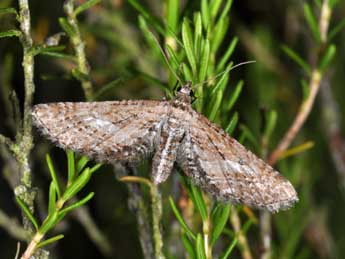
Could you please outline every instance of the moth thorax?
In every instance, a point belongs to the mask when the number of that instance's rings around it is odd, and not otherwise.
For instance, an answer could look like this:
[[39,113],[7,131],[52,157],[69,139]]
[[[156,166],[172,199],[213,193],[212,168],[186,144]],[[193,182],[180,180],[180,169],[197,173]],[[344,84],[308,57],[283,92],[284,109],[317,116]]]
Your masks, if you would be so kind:
[[191,85],[190,83],[186,83],[188,84],[182,86],[180,90],[178,91],[176,95],[176,99],[177,99],[182,102],[191,104],[191,100],[192,92]]

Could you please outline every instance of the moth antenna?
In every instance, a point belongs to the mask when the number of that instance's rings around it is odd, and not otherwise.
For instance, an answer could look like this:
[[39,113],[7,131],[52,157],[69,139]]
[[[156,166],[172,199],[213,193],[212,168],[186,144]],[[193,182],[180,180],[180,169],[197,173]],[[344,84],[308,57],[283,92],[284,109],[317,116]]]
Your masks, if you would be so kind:
[[150,31],[149,31],[152,37],[156,43],[160,50],[161,54],[162,54],[165,61],[168,66],[170,71],[175,77],[180,84],[183,85],[181,78],[178,76],[171,66],[168,60],[168,58],[166,54],[158,41],[154,34]]
[[226,69],[222,72],[219,73],[213,77],[202,82],[196,84],[193,86],[198,86],[211,81],[223,75],[224,74],[229,72],[235,68],[236,68],[243,65],[254,63],[257,61],[253,60],[251,61],[247,61],[239,63],[233,66],[230,66],[230,68]]

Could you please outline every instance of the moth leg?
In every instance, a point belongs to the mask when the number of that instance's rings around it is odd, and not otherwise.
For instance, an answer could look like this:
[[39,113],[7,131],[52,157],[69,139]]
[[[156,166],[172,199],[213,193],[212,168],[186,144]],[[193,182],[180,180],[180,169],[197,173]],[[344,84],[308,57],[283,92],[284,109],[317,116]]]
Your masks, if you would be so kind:
[[174,119],[170,119],[163,125],[159,139],[159,142],[156,148],[156,151],[153,158],[152,165],[152,179],[155,185],[164,182],[170,174],[173,168],[177,156],[177,152],[181,141],[184,135],[184,130]]

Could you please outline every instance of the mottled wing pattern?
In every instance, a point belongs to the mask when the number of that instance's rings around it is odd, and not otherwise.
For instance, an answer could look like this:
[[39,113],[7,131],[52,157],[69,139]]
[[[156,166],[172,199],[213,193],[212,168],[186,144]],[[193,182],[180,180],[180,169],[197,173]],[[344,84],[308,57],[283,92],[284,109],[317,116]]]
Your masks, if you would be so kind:
[[229,137],[227,133],[217,126],[213,124],[206,118],[198,113],[194,112],[189,128],[179,149],[177,162],[186,174],[189,176],[206,191],[210,193],[220,200],[243,204],[261,209],[265,209],[274,212],[282,209],[286,209],[298,200],[297,195],[292,185],[282,176],[270,166],[245,148],[234,139]]
[[134,162],[139,160],[153,152],[155,137],[159,134],[160,128],[164,121],[166,116],[169,104],[164,101],[112,101],[108,102],[97,102],[79,103],[67,102],[44,104],[40,104],[35,106],[32,112],[34,123],[42,132],[46,136],[58,145],[89,156],[101,161],[111,162],[118,161]]

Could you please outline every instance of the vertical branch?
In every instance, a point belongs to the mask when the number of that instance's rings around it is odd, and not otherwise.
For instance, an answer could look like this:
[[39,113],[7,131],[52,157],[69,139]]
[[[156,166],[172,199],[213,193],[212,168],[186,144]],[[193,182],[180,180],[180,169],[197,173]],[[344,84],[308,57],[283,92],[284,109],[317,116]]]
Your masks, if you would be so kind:
[[[291,143],[298,133],[308,117],[312,108],[317,94],[319,90],[322,78],[322,72],[318,69],[316,64],[312,70],[309,82],[309,93],[306,99],[302,103],[296,116],[292,124],[276,148],[271,154],[268,160],[269,164],[274,165],[277,161],[282,153],[289,147]],[[327,35],[331,14],[331,10],[329,6],[328,0],[324,0],[322,4],[321,12],[319,22],[319,28],[321,41],[321,45],[324,45],[327,41]],[[320,60],[319,54],[320,53],[316,53],[316,60]]]
[[253,257],[250,250],[247,240],[246,236],[242,233],[241,228],[241,223],[240,218],[236,209],[232,209],[230,215],[230,220],[237,237],[238,237],[238,241],[243,259],[252,259]]
[[320,71],[315,67],[312,72],[311,77],[309,83],[309,90],[310,88],[309,94],[305,101],[301,105],[297,114],[292,124],[285,134],[275,150],[273,151],[268,160],[269,164],[274,165],[277,161],[282,153],[289,147],[291,143],[298,133],[305,122],[310,113],[320,86],[322,75]]
[[71,41],[74,48],[77,59],[78,68],[78,72],[82,74],[79,78],[87,101],[91,101],[93,98],[93,90],[92,83],[90,77],[90,67],[87,60],[85,52],[85,44],[81,36],[76,15],[74,11],[74,0],[66,0],[64,5],[64,9],[67,15],[68,21],[72,27],[74,32],[71,36]]
[[[71,41],[75,54],[77,62],[77,71],[74,76],[80,81],[85,97],[86,101],[91,101],[93,98],[93,86],[90,78],[90,74],[91,70],[86,57],[85,48],[85,44],[82,38],[79,27],[74,7],[74,0],[66,0],[64,4],[64,9],[67,16],[68,22],[74,32],[69,34]],[[104,234],[98,227],[95,223],[89,212],[86,208],[80,208],[73,213],[76,218],[83,226],[87,232],[90,238],[103,254],[108,256],[112,253],[112,249],[111,245],[109,241]]]
[[162,204],[161,195],[159,192],[158,186],[157,186],[147,179],[142,177],[134,176],[125,176],[120,178],[120,181],[129,182],[139,183],[143,183],[144,184],[150,188],[151,203],[152,215],[152,223],[154,247],[154,258],[157,259],[165,259],[165,257],[162,250],[163,246],[163,239],[160,226],[160,222],[162,217]]
[[271,238],[272,233],[271,222],[272,217],[270,213],[265,211],[261,212],[260,213],[260,232],[261,240],[263,248],[263,251],[260,258],[263,259],[270,259],[272,255],[271,246],[272,236]]
[[[29,158],[30,152],[33,146],[32,128],[31,109],[35,87],[33,79],[34,77],[34,55],[32,51],[33,43],[30,32],[31,28],[30,15],[28,0],[19,0],[20,22],[21,33],[20,40],[23,47],[23,60],[22,64],[24,72],[24,90],[25,94],[24,107],[24,111],[22,121],[18,122],[22,125],[17,125],[19,132],[17,132],[16,142],[11,149],[14,154],[19,165],[21,176],[21,185],[15,188],[15,194],[23,200],[31,211],[35,210],[33,204],[35,196],[35,192],[32,188],[32,179]],[[31,231],[31,225],[25,216],[23,217],[24,223],[24,228]]]
[[[129,198],[128,199],[128,206],[131,211],[135,213],[138,226],[139,238],[144,258],[147,259],[152,259],[154,256],[154,252],[152,234],[152,230],[150,225],[149,214],[147,206],[146,207],[144,196],[139,184],[134,182],[133,184],[127,185]],[[119,172],[125,170],[131,175],[137,176],[138,173],[136,168],[128,165],[121,169],[116,165],[114,165],[114,168],[117,173],[117,177],[120,178],[121,176]]]
[[210,241],[210,231],[211,225],[210,216],[209,214],[207,220],[203,221],[203,226],[204,242],[205,254],[207,259],[212,259],[212,247]]
[[28,158],[29,153],[33,146],[32,139],[32,130],[31,109],[33,97],[34,92],[35,88],[33,80],[34,72],[34,60],[33,53],[30,52],[33,46],[33,42],[30,33],[30,12],[27,0],[19,0],[20,16],[20,27],[22,31],[21,41],[23,46],[23,60],[22,64],[24,71],[24,81],[25,99],[24,103],[23,126],[23,133],[21,137],[22,138],[19,147],[23,155],[21,161],[22,179],[22,183],[27,186],[31,188],[31,176]]
[[128,187],[129,193],[129,197],[128,201],[130,209],[135,213],[138,226],[139,238],[143,254],[145,259],[152,259],[154,256],[153,240],[152,235],[152,230],[150,225],[149,214],[148,209],[145,203],[144,197],[139,185],[135,183]]
[[155,245],[155,259],[164,259],[165,257],[162,251],[163,245],[163,239],[160,226],[160,222],[162,217],[162,205],[161,194],[160,194],[157,186],[153,184],[152,183],[150,190],[151,195],[152,211],[153,236]]
[[[274,165],[278,160],[281,155],[290,145],[304,124],[312,109],[317,95],[320,88],[323,75],[321,70],[319,70],[317,62],[321,59],[320,52],[315,52],[314,55],[316,61],[311,72],[309,83],[309,92],[307,98],[303,101],[293,122],[276,148],[270,155],[268,161],[269,164]],[[271,258],[272,253],[271,248],[271,215],[264,212],[260,214],[261,237],[264,250],[261,256],[262,259],[266,259]],[[321,10],[319,21],[320,41],[321,39],[320,50],[327,42],[327,34],[331,15],[331,11],[328,0],[323,0]]]

